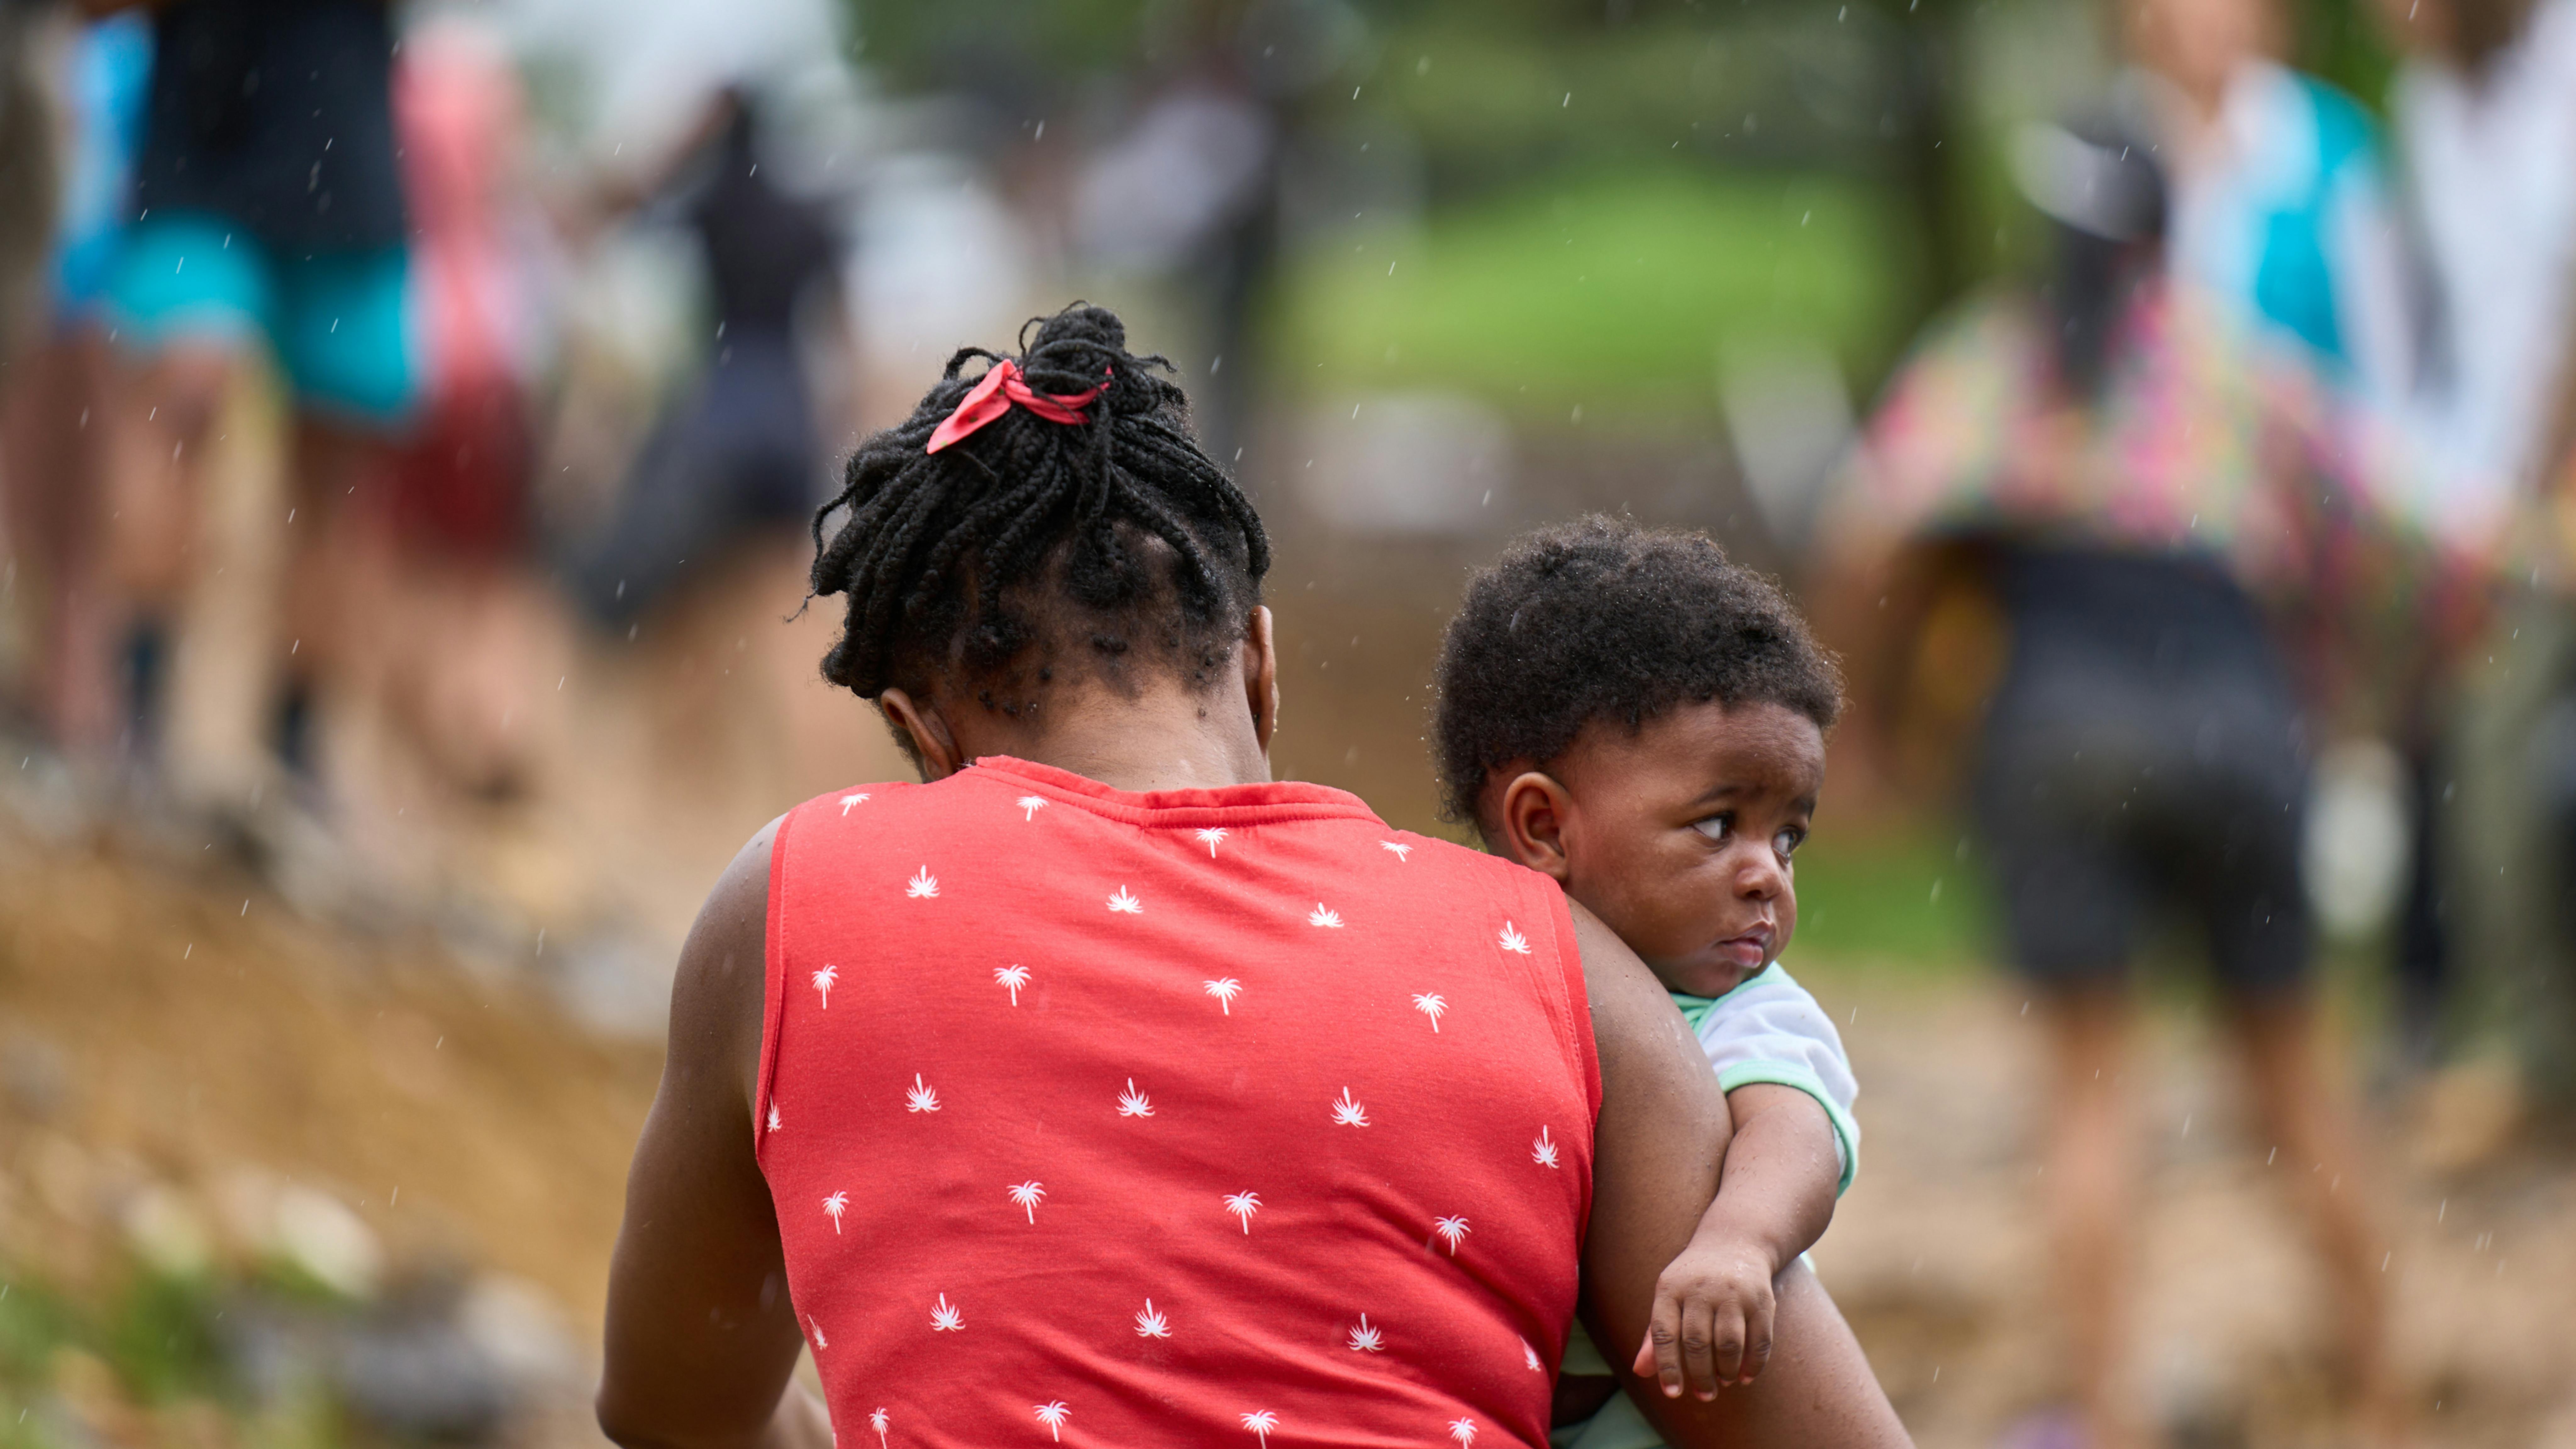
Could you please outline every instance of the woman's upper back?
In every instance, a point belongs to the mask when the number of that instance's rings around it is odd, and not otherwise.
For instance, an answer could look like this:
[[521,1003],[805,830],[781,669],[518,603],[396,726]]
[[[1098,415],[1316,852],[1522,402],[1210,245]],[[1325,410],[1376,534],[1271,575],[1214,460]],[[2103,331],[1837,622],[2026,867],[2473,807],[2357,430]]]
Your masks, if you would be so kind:
[[1599,1086],[1580,966],[1564,901],[1546,879],[1449,844],[1390,830],[1351,795],[1298,783],[1130,795],[1046,766],[990,758],[935,785],[874,785],[807,803],[784,822],[773,845],[758,1154],[778,1210],[793,1296],[842,1432],[885,1414],[889,1436],[931,1443],[1006,1443],[1044,1428],[1074,1442],[1221,1442],[1252,1425],[1339,1441],[1442,1442],[1464,1421],[1503,1441],[1545,1439],[1550,1375],[1574,1304]]

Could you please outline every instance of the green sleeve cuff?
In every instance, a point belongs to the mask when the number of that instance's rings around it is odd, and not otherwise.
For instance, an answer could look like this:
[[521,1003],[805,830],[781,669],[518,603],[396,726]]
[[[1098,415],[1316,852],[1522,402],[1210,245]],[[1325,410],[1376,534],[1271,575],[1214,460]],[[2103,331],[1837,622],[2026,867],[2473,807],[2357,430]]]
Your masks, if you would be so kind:
[[1733,1063],[1718,1074],[1722,1090],[1731,1093],[1739,1087],[1759,1083],[1789,1087],[1809,1095],[1823,1109],[1842,1149],[1842,1172],[1836,1188],[1837,1197],[1847,1192],[1855,1177],[1858,1164],[1859,1134],[1855,1121],[1827,1091],[1813,1071],[1801,1064],[1771,1060]]

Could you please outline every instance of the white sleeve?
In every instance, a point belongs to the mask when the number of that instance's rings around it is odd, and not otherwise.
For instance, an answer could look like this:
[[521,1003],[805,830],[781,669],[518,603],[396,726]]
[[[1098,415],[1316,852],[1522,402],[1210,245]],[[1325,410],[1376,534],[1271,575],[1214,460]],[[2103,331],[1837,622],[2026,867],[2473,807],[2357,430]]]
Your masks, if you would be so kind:
[[1776,964],[1712,1004],[1698,1026],[1698,1036],[1724,1091],[1755,1083],[1774,1083],[1806,1092],[1823,1108],[1834,1130],[1841,1171],[1838,1193],[1848,1188],[1857,1170],[1859,1129],[1850,1112],[1858,1087],[1839,1037],[1828,1016],[1809,993]]

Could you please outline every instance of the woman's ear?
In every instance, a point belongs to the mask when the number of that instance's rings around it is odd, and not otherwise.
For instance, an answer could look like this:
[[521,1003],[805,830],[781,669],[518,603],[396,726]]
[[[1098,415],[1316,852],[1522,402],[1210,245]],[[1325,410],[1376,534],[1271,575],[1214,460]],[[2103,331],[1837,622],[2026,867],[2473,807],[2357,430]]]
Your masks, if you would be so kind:
[[1253,720],[1258,747],[1267,755],[1278,724],[1279,699],[1273,617],[1267,606],[1255,606],[1248,619],[1242,647],[1243,677],[1246,698]]
[[925,782],[934,782],[953,774],[967,762],[961,759],[950,728],[936,706],[917,702],[904,690],[887,687],[876,701],[888,724],[908,740],[914,760]]
[[1524,770],[1501,786],[1494,815],[1497,827],[1494,843],[1505,857],[1566,884],[1571,876],[1566,836],[1573,815],[1570,793],[1554,777],[1536,770]]

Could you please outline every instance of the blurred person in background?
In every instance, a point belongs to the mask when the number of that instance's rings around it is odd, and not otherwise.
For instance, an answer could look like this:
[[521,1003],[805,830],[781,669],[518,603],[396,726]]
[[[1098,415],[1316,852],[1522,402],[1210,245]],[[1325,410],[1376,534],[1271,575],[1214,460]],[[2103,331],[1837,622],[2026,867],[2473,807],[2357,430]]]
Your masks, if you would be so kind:
[[410,254],[390,95],[394,34],[382,0],[174,0],[150,9],[156,54],[129,226],[108,291],[111,322],[132,375],[114,419],[119,444],[112,479],[114,565],[127,617],[128,694],[143,759],[155,755],[174,619],[193,566],[220,412],[265,352],[291,393],[296,427],[287,507],[278,511],[287,551],[283,636],[260,665],[279,670],[270,742],[289,778],[320,786],[318,700],[363,645],[387,635],[382,480],[420,396],[420,344],[410,305]]
[[645,444],[605,527],[577,565],[577,590],[596,618],[623,632],[692,577],[705,574],[740,549],[766,541],[798,542],[809,524],[825,473],[816,423],[816,383],[804,361],[799,310],[832,291],[840,248],[823,206],[782,186],[775,164],[764,174],[760,106],[748,92],[728,88],[707,104],[702,127],[658,191],[699,244],[714,319],[703,373],[671,401]]
[[[18,6],[1,22],[29,28],[37,71],[26,78],[31,88],[51,81],[50,107],[59,124],[59,172],[50,263],[24,352],[9,359],[0,398],[0,489],[5,489],[6,527],[29,656],[23,704],[42,736],[79,766],[97,765],[113,752],[118,729],[100,554],[111,357],[101,308],[129,211],[128,195],[151,68],[151,25],[139,12],[79,21],[67,7]],[[32,110],[9,122],[10,172],[55,172],[42,164]],[[8,208],[22,222],[39,222],[51,209],[28,200]]]
[[[822,199],[788,184],[771,122],[778,95],[743,84],[718,90],[698,111],[701,124],[657,183],[650,207],[692,236],[709,307],[698,318],[693,372],[668,395],[596,532],[578,541],[567,573],[575,595],[607,641],[640,644],[655,767],[686,773],[693,792],[731,795],[735,803],[773,802],[812,785],[822,770],[846,768],[850,736],[832,719],[830,694],[816,687],[807,648],[813,623],[782,631],[777,622],[798,612],[810,520],[826,484],[825,428],[848,415],[838,380],[851,372],[839,281],[841,242]],[[747,680],[764,703],[752,712],[732,706]]]
[[531,564],[532,379],[546,338],[542,269],[548,256],[521,174],[525,107],[515,64],[487,28],[459,13],[433,20],[407,33],[397,63],[393,95],[406,191],[416,225],[413,283],[425,363],[418,429],[396,458],[388,497],[404,658],[381,660],[391,715],[447,786],[484,799],[513,798],[530,785],[538,710],[555,696],[536,687],[553,653],[553,613]]
[[[2548,88],[2547,79],[2497,76],[2482,108],[2469,102],[2448,66],[2419,61],[2405,70],[2394,96],[2402,186],[2395,184],[2378,124],[2353,97],[2278,62],[2289,26],[2276,0],[2137,0],[2128,36],[2142,68],[2128,79],[2134,111],[2156,137],[2173,186],[2167,262],[2175,276],[2249,321],[2257,341],[2370,411],[2346,413],[2406,458],[2387,498],[2466,563],[2493,536],[2507,504],[2503,480],[2517,420],[2546,381],[2529,341],[2555,311],[2554,247],[2530,244],[2576,185],[2562,176],[2569,135],[2542,115],[2553,103],[2505,92]],[[2385,680],[2398,779],[2366,787],[2393,793],[2411,826],[2394,939],[2397,1067],[2411,1071],[2430,1062],[2451,967],[2436,819],[2450,779],[2438,746],[2454,662],[2479,624],[2470,568],[2428,586],[2419,623]],[[2383,0],[2419,34],[2457,34],[2447,0]],[[2469,17],[2470,47],[2494,50],[2505,38],[2504,0],[2465,0],[2496,14]]]
[[2362,105],[2325,82],[2280,64],[2289,28],[2276,0],[2133,0],[2127,10],[2128,40],[2137,64],[2119,87],[2125,121],[2155,150],[2168,178],[2167,264],[2175,275],[2246,318],[2266,344],[2288,346],[2333,381],[2385,401],[2399,394],[2410,367],[2402,257],[2376,126]]
[[1091,156],[1078,176],[1072,199],[1074,236],[1090,264],[1109,273],[1160,277],[1181,304],[1211,365],[1196,382],[1201,431],[1213,456],[1229,458],[1242,444],[1256,372],[1252,310],[1276,251],[1280,121],[1239,54],[1249,42],[1236,33],[1236,6],[1207,4],[1190,12],[1195,34],[1185,62],[1155,84],[1127,127]]
[[[2576,873],[2576,611],[2568,603],[2567,534],[2543,511],[2576,443],[2576,123],[2576,0],[2383,0],[2380,18],[2404,55],[2389,98],[2423,287],[2420,359],[2403,415],[2427,460],[2423,516],[2499,566],[2513,598],[2477,651],[2455,651],[2432,686],[2423,735],[2448,747],[2424,750],[2415,898],[2409,913],[2403,999],[2419,1054],[2431,1055],[2438,1032],[2511,1040],[2522,1076],[2562,1113],[2576,1103]],[[2437,928],[2456,925],[2467,1000],[2445,1003],[2450,973],[2442,969]],[[2455,1134],[2438,1149],[2462,1160],[2498,1145],[2495,1134]]]
[[2310,636],[2335,616],[2336,588],[2393,593],[2357,523],[2368,509],[2328,391],[2251,339],[2231,308],[2165,276],[2160,260],[2166,194],[2145,143],[2107,125],[2026,130],[2014,152],[2016,180],[2053,225],[2055,273],[2039,295],[1989,295],[1935,325],[1887,389],[1826,530],[1831,635],[1852,648],[1861,744],[1888,700],[1887,621],[1911,616],[1899,594],[1903,560],[1936,545],[1973,572],[2000,604],[2009,643],[1974,764],[1974,819],[2001,886],[2010,949],[2050,1041],[2044,1176],[2082,1441],[2097,1449],[2135,1449],[2154,1437],[2133,1397],[2128,1324],[2140,1170],[2127,1046],[2138,1016],[2129,971],[2145,930],[2161,910],[2189,916],[2208,954],[2261,1135],[2286,1165],[2328,1272],[2343,1402],[2372,1443],[2400,1435],[2402,1386],[2385,1351],[2384,1279],[2352,1127],[2317,1051],[2309,916],[2299,867],[2308,742],[2298,680],[2274,633]]

